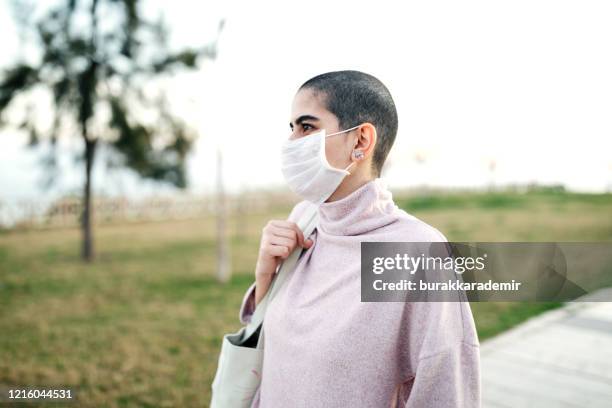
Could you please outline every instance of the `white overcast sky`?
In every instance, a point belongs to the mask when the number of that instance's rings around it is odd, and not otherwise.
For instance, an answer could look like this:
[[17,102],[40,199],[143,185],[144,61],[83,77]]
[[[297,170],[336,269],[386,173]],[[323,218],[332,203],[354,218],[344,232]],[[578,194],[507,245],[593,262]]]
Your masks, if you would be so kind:
[[[198,45],[214,37],[218,20],[226,18],[216,62],[203,64],[199,72],[175,78],[170,91],[175,108],[201,134],[189,163],[190,190],[198,193],[212,190],[215,180],[215,152],[219,145],[225,154],[225,179],[231,190],[282,185],[278,155],[280,142],[287,136],[291,100],[299,85],[316,74],[338,69],[357,69],[375,75],[386,84],[395,99],[399,114],[399,132],[384,175],[391,187],[423,185],[440,186],[485,186],[493,179],[496,184],[537,182],[563,184],[578,191],[604,191],[612,186],[612,3],[608,1],[433,1],[411,2],[385,1],[233,1],[206,2],[157,0],[145,2],[147,12],[156,15],[161,10],[170,26],[174,44]],[[35,154],[24,150],[24,140],[10,130],[0,132],[0,200],[43,197],[37,183],[41,175]],[[128,176],[106,172],[101,167],[96,170],[95,189],[111,193],[134,192],[148,193],[156,188],[150,183],[137,183]],[[19,45],[7,0],[0,0],[1,67],[13,62]],[[80,189],[82,171],[65,156],[62,179],[54,192]],[[67,151],[79,151],[79,139],[61,145]],[[493,177],[488,169],[489,160],[497,161]],[[426,159],[421,165],[414,158],[417,153]]]

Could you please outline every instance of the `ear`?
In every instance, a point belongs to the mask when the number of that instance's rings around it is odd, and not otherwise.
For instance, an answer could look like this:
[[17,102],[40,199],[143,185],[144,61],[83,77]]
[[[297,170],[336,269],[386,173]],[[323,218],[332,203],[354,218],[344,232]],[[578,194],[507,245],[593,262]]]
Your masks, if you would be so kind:
[[353,150],[358,150],[363,152],[364,158],[368,158],[373,154],[377,139],[377,134],[376,129],[374,125],[366,121],[358,131],[359,131],[357,138],[356,143]]

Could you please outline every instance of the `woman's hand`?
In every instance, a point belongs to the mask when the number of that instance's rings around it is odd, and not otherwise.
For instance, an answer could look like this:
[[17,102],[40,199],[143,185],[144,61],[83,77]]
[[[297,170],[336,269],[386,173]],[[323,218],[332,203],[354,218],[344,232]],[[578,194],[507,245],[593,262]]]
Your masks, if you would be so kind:
[[313,241],[309,239],[305,240],[302,232],[295,222],[280,220],[270,220],[262,230],[262,234],[259,253],[256,270],[256,276],[260,275],[263,276],[272,277],[279,263],[284,259],[286,259],[297,245],[309,249]]
[[266,293],[275,272],[280,262],[288,257],[296,246],[300,246],[304,248],[309,248],[314,243],[309,239],[305,240],[302,232],[298,226],[294,222],[282,220],[270,220],[262,230],[262,234],[259,253],[255,272],[256,278],[256,288],[255,292],[256,304],[261,300]]

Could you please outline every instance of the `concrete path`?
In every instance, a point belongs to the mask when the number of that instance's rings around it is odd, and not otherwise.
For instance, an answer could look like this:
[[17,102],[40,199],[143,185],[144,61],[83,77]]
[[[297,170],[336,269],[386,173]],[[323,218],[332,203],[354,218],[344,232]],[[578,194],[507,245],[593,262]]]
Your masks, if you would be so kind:
[[[564,407],[612,407],[612,302],[574,302],[561,309],[553,310],[530,320],[514,329],[481,343],[483,408]],[[612,288],[589,295],[612,300]]]

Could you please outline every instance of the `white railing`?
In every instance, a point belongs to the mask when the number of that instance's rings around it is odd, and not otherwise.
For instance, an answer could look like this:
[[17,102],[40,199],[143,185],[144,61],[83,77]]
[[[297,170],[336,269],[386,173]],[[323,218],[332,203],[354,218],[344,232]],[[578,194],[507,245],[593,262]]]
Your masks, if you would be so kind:
[[[93,206],[93,219],[96,224],[133,221],[190,219],[216,215],[217,201],[214,196],[178,195],[149,197],[144,199],[128,199],[124,197],[94,197]],[[0,201],[0,228],[72,227],[78,225],[82,212],[82,200],[78,197],[65,197],[48,204],[35,200],[22,200],[10,203]],[[253,192],[230,195],[226,197],[227,212],[234,215],[254,213],[263,213],[280,206],[290,206],[296,202],[295,196],[285,192]]]

